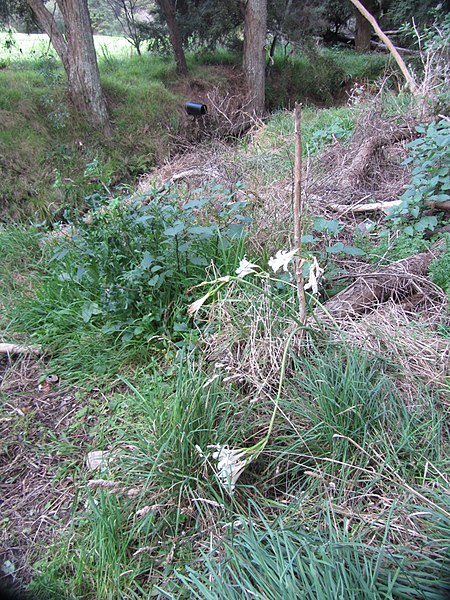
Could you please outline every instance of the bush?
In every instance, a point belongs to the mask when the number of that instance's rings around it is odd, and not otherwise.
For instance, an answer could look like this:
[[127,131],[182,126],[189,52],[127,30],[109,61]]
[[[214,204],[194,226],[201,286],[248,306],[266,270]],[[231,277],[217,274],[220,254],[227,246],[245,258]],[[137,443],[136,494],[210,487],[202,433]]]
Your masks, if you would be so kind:
[[156,334],[170,334],[187,329],[186,324],[175,323],[175,318],[187,289],[204,280],[206,267],[213,261],[220,268],[234,268],[233,249],[239,245],[247,217],[238,214],[244,203],[234,201],[234,192],[215,185],[213,189],[200,189],[190,198],[183,199],[180,194],[168,188],[156,193],[146,203],[146,198],[123,199],[116,198],[106,204],[98,194],[90,198],[91,210],[88,217],[72,219],[70,231],[51,247],[46,276],[35,300],[29,301],[20,311],[19,320],[44,343],[59,345],[59,341],[67,345],[67,338],[82,330],[128,342],[133,338],[147,340]]
[[431,122],[428,126],[422,125],[418,126],[417,130],[422,136],[408,144],[409,155],[404,164],[411,164],[413,168],[411,180],[401,198],[402,204],[389,216],[396,225],[408,220],[408,224],[404,231],[410,235],[421,233],[426,229],[434,229],[439,221],[436,216],[424,216],[424,211],[429,203],[445,202],[450,200],[450,122],[444,118],[438,122]]

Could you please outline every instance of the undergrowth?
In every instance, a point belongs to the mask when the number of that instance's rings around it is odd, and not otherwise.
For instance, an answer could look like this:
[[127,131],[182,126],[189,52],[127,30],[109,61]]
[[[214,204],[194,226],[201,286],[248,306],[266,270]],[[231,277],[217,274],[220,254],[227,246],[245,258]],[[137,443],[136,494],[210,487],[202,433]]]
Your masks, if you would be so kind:
[[[59,482],[73,493],[71,512],[57,523],[51,497],[45,506],[58,530],[50,548],[37,548],[29,590],[37,599],[186,598],[328,598],[437,600],[450,586],[448,551],[450,543],[448,381],[442,371],[422,373],[417,349],[419,329],[409,322],[413,343],[409,349],[394,339],[374,352],[366,338],[351,337],[332,322],[328,329],[313,317],[306,326],[299,321],[296,288],[286,267],[279,278],[263,269],[275,262],[264,255],[243,260],[248,217],[240,182],[228,189],[215,183],[194,189],[186,185],[161,186],[142,198],[111,193],[121,151],[134,145],[136,136],[155,136],[152,128],[162,111],[167,119],[176,101],[166,87],[174,66],[117,58],[104,50],[101,69],[122,140],[112,149],[96,146],[95,156],[78,136],[76,152],[67,131],[81,133],[80,124],[63,125],[64,112],[54,113],[55,103],[64,102],[46,82],[50,101],[40,105],[61,143],[60,152],[71,157],[77,178],[70,182],[55,158],[55,189],[79,207],[64,212],[65,225],[52,229],[45,223],[28,230],[13,225],[0,230],[2,333],[20,334],[43,346],[40,370],[59,375],[62,389],[75,381],[87,395],[62,396],[19,382],[17,407],[6,397],[1,419],[7,423],[4,462],[9,466],[13,450],[33,447],[33,458],[49,472],[56,490]],[[292,116],[281,112],[239,149],[242,170],[262,186],[290,175],[292,168]],[[318,112],[308,108],[303,114],[304,151],[312,157],[333,140],[345,142],[355,127],[357,111],[344,107]],[[402,228],[364,247],[369,259],[381,264],[430,246],[420,235],[411,236]],[[344,226],[333,220],[311,218],[311,232],[330,241],[331,254],[359,255],[362,251],[335,238]],[[308,311],[315,311],[320,267],[312,270],[314,255],[304,251],[303,277],[309,278]],[[136,156],[130,151],[126,169],[136,173],[154,159],[145,139],[139,139]],[[448,250],[429,267],[434,283],[448,289]],[[332,60],[325,53],[316,74],[325,86]],[[51,422],[45,414],[68,397],[67,408]],[[0,392],[14,363],[1,361]],[[101,465],[88,464],[89,452],[101,452]],[[158,81],[135,83],[143,71]],[[0,118],[11,118],[12,95]],[[90,194],[82,205],[76,198],[86,188]],[[426,348],[424,361],[430,366],[433,348]],[[23,404],[23,386],[34,403]],[[415,352],[415,371],[405,362]],[[43,92],[37,84],[33,106]]]
[[[98,48],[98,59],[102,83],[114,127],[114,138],[106,144],[71,108],[66,89],[64,73],[50,46],[41,39],[32,45],[27,36],[18,36],[17,44],[8,51],[4,49],[6,67],[0,70],[0,147],[3,178],[0,184],[0,219],[5,220],[29,218],[60,218],[65,208],[78,205],[92,190],[93,183],[84,177],[86,166],[96,160],[108,174],[111,186],[125,181],[133,183],[139,175],[148,171],[171,154],[180,119],[179,111],[186,98],[181,98],[171,90],[176,83],[174,63],[154,54],[128,56],[121,43],[111,46],[102,41]],[[371,79],[384,63],[384,58],[374,55],[364,59],[336,50],[316,54],[312,57],[300,55],[285,60],[277,57],[267,84],[267,109],[287,107],[292,98],[328,104],[335,102],[341,86],[347,81]],[[207,65],[235,63],[236,57],[219,50],[212,55],[188,56],[193,81],[200,79],[205,89],[215,86]],[[346,123],[337,122],[325,135],[340,138],[348,131]],[[313,145],[319,147],[323,141],[317,138]]]
[[64,369],[72,379],[86,378],[90,372],[99,376],[117,369],[126,356],[132,363],[142,352],[142,360],[152,351],[152,347],[164,346],[163,338],[182,344],[192,335],[183,307],[190,299],[190,288],[203,281],[205,270],[212,262],[225,274],[236,268],[243,241],[243,231],[249,218],[241,213],[245,208],[245,202],[235,200],[235,192],[216,185],[211,189],[205,187],[180,195],[180,190],[172,190],[168,187],[145,198],[139,197],[107,199],[97,194],[89,199],[90,211],[87,216],[75,213],[69,227],[40,237],[46,258],[41,267],[44,272],[32,296],[19,299],[10,315],[18,329],[26,332],[58,356],[64,349]]

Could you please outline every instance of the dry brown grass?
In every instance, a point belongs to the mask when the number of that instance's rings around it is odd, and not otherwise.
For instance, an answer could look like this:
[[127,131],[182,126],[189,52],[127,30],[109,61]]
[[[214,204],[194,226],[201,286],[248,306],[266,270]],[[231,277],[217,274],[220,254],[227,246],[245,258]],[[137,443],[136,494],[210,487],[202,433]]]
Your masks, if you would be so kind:
[[[44,549],[50,549],[62,530],[70,521],[73,500],[76,492],[71,478],[57,476],[64,458],[50,449],[50,432],[64,444],[64,430],[71,424],[71,418],[80,407],[74,390],[68,391],[57,386],[47,391],[37,389],[39,382],[45,370],[45,362],[26,355],[14,361],[5,356],[0,358],[0,436],[2,441],[0,457],[0,498],[2,525],[0,537],[0,564],[9,559],[16,568],[12,576],[3,578],[5,584],[28,583],[33,575],[32,565],[42,554]],[[71,439],[71,444],[82,443],[87,437],[86,431]]]

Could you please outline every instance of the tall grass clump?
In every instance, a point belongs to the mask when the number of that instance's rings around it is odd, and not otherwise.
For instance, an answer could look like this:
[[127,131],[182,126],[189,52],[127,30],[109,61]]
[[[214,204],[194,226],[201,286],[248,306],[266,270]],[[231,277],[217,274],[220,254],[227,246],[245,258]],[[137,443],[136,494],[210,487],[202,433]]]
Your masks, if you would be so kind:
[[213,473],[208,473],[208,464],[200,449],[207,451],[208,445],[225,439],[231,444],[242,444],[250,429],[244,425],[250,406],[241,413],[244,426],[236,429],[236,405],[234,391],[210,381],[196,356],[182,350],[171,375],[157,371],[140,377],[136,385],[123,379],[127,389],[112,396],[108,410],[102,411],[91,440],[92,451],[107,448],[110,459],[100,473],[89,473],[80,468],[75,475],[78,488],[73,522],[69,531],[63,532],[56,550],[37,565],[32,590],[36,597],[44,597],[49,589],[61,589],[68,584],[74,597],[93,597],[103,600],[113,597],[146,597],[157,592],[157,585],[163,581],[167,587],[176,586],[173,569],[198,556],[198,548],[220,533],[221,524],[230,520],[234,510],[226,493]]
[[[388,535],[381,546],[371,546],[358,541],[352,541],[342,527],[335,523],[331,514],[328,523],[329,531],[311,531],[311,526],[286,515],[271,522],[260,513],[259,523],[242,518],[233,536],[228,537],[220,551],[203,556],[203,570],[196,564],[179,575],[183,591],[189,592],[189,597],[204,600],[234,599],[262,597],[272,600],[295,598],[304,598],[308,600],[344,598],[355,600],[388,600],[411,599],[444,600],[450,590],[449,583],[450,571],[445,560],[426,559],[421,553],[408,552],[388,542]],[[178,597],[170,592],[163,595],[171,600]],[[418,568],[409,569],[412,560]]]

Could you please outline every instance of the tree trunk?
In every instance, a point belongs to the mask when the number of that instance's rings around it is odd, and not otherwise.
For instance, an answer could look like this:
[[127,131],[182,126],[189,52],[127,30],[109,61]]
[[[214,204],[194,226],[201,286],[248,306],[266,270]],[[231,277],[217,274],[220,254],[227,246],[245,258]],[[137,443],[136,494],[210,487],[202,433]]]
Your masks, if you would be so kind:
[[[371,38],[373,30],[367,19],[363,16],[359,10],[356,10],[355,18],[356,18],[355,44],[355,48],[357,52],[365,53],[370,51]],[[372,0],[363,0],[362,4],[369,12],[373,12],[374,7]]]
[[265,101],[265,73],[266,53],[265,48],[267,28],[267,0],[247,0],[245,6],[244,39],[243,68],[247,86],[250,96],[250,102],[249,106],[250,112],[254,115],[259,116],[264,113]]
[[74,106],[84,115],[88,122],[96,128],[101,130],[106,137],[111,137],[112,131],[105,100],[101,89],[100,80],[88,7],[87,0],[56,0],[63,17],[65,30],[64,35],[58,31],[54,17],[44,5],[43,0],[27,0],[29,5],[33,12],[39,25],[47,34],[50,38],[51,42],[62,62],[68,78],[69,93]]
[[181,37],[177,23],[176,18],[175,6],[172,0],[158,0],[158,3],[163,13],[169,31],[169,35],[175,58],[177,74],[181,76],[187,76],[188,72],[187,65],[181,39]]
[[355,47],[356,51],[361,53],[365,53],[370,51],[370,45],[371,41],[372,29],[370,23],[365,19],[361,13],[357,12],[356,15],[356,24],[355,43]]

